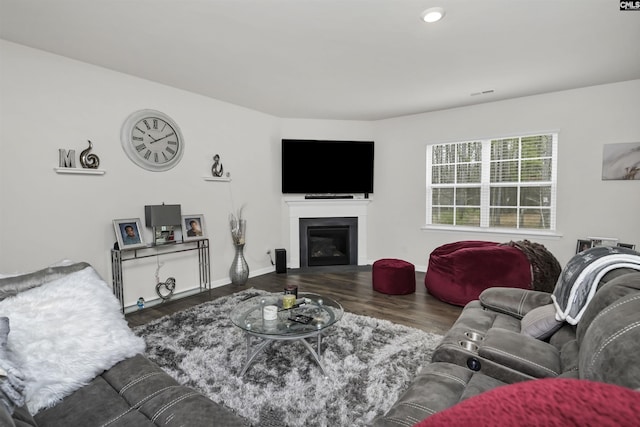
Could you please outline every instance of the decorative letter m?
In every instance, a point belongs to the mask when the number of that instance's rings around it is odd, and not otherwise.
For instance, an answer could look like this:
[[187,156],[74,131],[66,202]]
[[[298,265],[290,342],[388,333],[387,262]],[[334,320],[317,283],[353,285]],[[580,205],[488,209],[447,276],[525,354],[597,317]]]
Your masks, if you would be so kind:
[[59,166],[62,167],[66,167],[75,168],[75,150],[71,150],[67,153],[68,152],[64,149],[59,149]]

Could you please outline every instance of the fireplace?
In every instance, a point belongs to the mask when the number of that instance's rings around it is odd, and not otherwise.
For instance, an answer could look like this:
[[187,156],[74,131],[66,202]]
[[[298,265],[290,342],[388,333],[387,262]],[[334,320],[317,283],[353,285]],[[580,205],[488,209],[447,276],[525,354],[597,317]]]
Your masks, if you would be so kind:
[[299,218],[299,224],[300,230],[299,234],[300,240],[300,268],[319,266],[340,265],[357,265],[358,261],[358,217],[325,217],[323,218]]
[[[300,196],[283,198],[288,207],[289,221],[289,237],[288,268],[294,269],[301,268],[300,254],[301,256],[300,244],[302,239],[300,235],[300,221],[304,219],[341,218],[357,218],[357,234],[357,241],[352,247],[357,246],[357,260],[354,264],[360,266],[367,265],[369,261],[367,255],[368,205],[372,202],[372,199],[356,198],[352,199],[308,200]],[[309,265],[305,262],[305,268]]]

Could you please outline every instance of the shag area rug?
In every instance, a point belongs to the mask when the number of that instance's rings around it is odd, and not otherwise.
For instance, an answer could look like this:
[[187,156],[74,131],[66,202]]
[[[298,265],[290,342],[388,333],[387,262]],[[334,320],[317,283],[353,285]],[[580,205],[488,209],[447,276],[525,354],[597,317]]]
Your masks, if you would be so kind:
[[180,383],[197,389],[214,401],[225,405],[257,426],[368,426],[375,417],[386,412],[408,386],[425,361],[429,361],[433,350],[443,337],[383,320],[344,312],[343,318],[335,325],[328,329],[323,337],[323,362],[328,377],[325,377],[302,343],[282,341],[270,344],[257,358],[243,377],[238,376],[246,360],[246,339],[243,331],[230,321],[230,311],[241,301],[266,292],[252,288],[232,295],[220,298],[157,320],[136,328],[135,333],[145,339],[147,346],[146,355],[160,366]]

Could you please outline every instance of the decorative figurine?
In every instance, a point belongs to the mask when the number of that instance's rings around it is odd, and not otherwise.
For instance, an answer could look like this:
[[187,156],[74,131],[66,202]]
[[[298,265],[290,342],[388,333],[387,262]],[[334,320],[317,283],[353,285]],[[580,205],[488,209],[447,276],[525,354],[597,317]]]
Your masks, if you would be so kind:
[[213,176],[216,177],[222,177],[223,175],[223,166],[221,162],[220,164],[220,157],[217,153],[213,158],[214,162],[211,171]]
[[[176,284],[175,278],[170,277],[164,282],[158,282],[156,286],[156,292],[159,297],[164,301],[165,301],[171,298],[174,292]],[[162,290],[163,287],[166,291],[164,293]]]
[[[156,292],[159,297],[164,301],[165,301],[171,298],[174,292],[176,285],[176,280],[174,277],[170,277],[164,282],[160,282],[159,273],[160,268],[165,264],[163,263],[158,263],[155,276],[157,284],[156,287]],[[166,291],[163,294],[162,288]]]
[[94,154],[88,154],[92,148],[92,142],[88,139],[89,147],[81,152],[80,157],[80,162],[83,168],[98,169],[100,161],[98,156]]

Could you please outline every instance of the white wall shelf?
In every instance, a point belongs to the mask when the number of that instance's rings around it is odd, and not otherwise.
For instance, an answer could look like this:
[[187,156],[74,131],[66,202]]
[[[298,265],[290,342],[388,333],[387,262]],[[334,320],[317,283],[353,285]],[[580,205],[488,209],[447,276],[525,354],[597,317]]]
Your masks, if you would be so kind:
[[204,177],[202,178],[206,181],[223,182],[231,182],[231,178],[225,177]]
[[106,172],[106,170],[97,169],[79,168],[58,167],[54,168],[56,173],[61,174],[72,174],[93,175],[104,175]]

